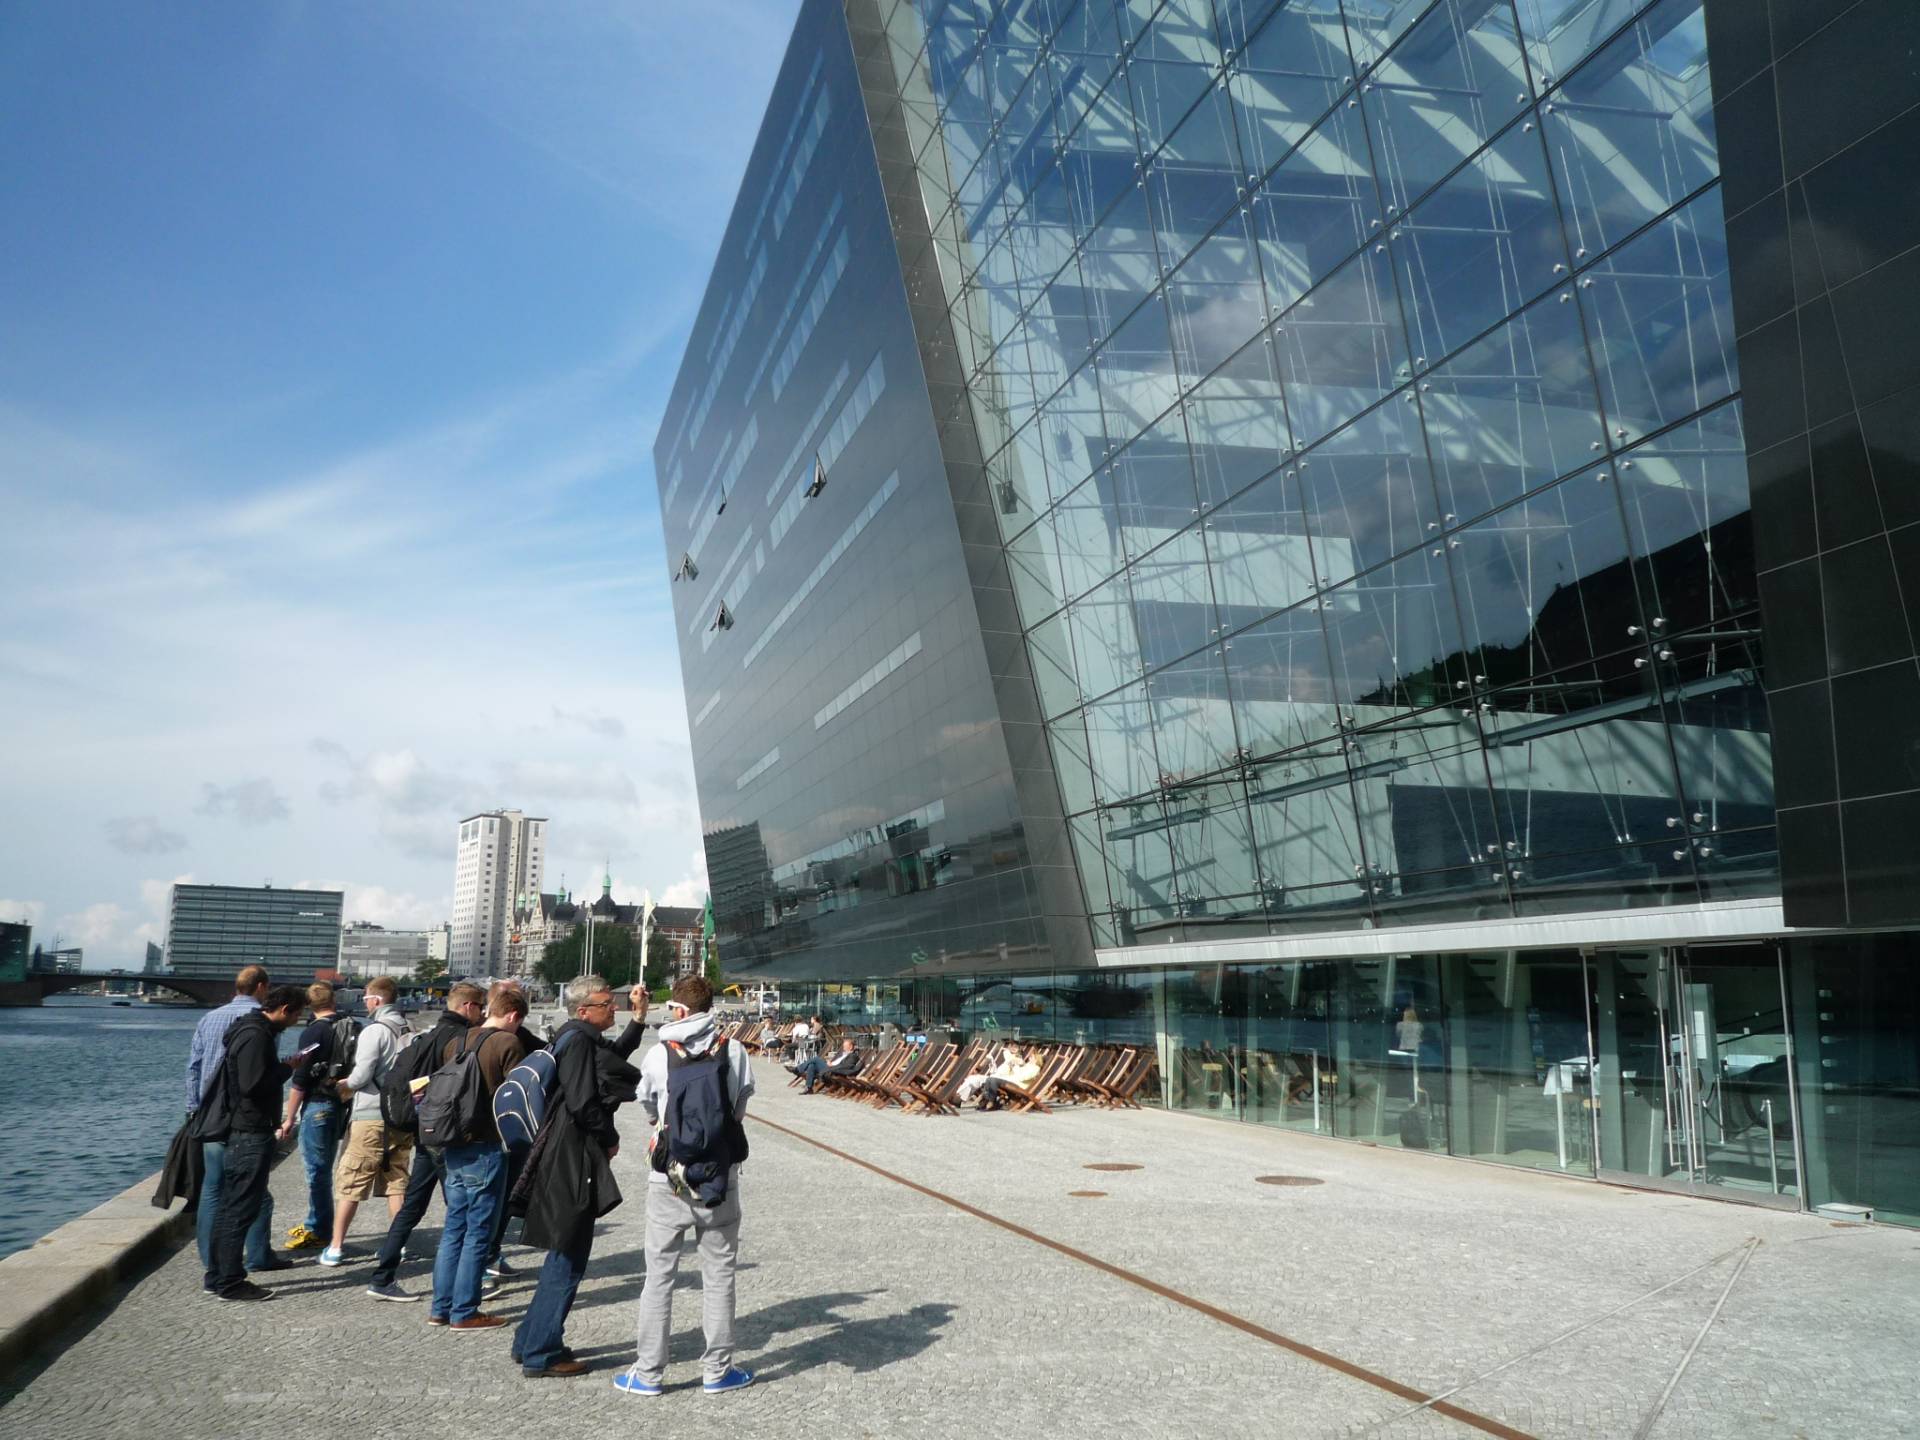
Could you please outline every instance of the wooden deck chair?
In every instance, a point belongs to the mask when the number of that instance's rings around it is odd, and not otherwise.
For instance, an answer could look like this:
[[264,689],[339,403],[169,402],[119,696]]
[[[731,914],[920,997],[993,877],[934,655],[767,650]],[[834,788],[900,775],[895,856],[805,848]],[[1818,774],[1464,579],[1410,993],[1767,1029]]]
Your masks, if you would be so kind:
[[1102,1103],[1103,1096],[1099,1087],[1119,1074],[1129,1062],[1133,1051],[1128,1047],[1102,1044],[1088,1049],[1082,1063],[1056,1083],[1056,1090],[1065,1098],[1069,1098],[1076,1103]]
[[962,1083],[981,1070],[990,1047],[983,1041],[977,1039],[956,1052],[938,1080],[916,1081],[905,1087],[901,1100],[903,1108],[914,1109],[925,1115],[958,1113],[957,1093]]
[[1051,1113],[1043,1098],[1051,1087],[1055,1078],[1071,1060],[1071,1055],[1062,1049],[1042,1053],[1041,1060],[1042,1070],[1031,1088],[1024,1088],[1007,1081],[1000,1082],[998,1092],[1002,1107],[1018,1113]]

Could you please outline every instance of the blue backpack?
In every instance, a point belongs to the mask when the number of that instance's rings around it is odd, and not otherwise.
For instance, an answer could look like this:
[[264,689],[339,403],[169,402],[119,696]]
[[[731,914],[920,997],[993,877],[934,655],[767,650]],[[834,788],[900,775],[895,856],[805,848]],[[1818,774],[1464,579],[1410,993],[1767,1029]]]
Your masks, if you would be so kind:
[[503,1145],[511,1154],[521,1158],[531,1150],[545,1122],[557,1076],[557,1055],[559,1047],[573,1040],[577,1031],[560,1037],[553,1047],[534,1052],[508,1072],[494,1095],[493,1110],[497,1130]]

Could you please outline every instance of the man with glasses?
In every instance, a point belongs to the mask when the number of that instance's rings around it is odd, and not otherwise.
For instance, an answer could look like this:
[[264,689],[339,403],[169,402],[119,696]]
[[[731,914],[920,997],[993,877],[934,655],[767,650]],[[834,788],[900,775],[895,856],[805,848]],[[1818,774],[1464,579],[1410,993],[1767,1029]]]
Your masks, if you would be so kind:
[[512,1354],[528,1378],[577,1376],[588,1369],[564,1343],[564,1326],[591,1255],[594,1222],[622,1200],[609,1164],[620,1148],[614,1112],[635,1094],[640,1072],[626,1061],[644,1036],[645,990],[636,985],[629,995],[630,1019],[619,1039],[610,1043],[604,1036],[616,1020],[616,1001],[606,980],[589,974],[568,984],[565,997],[571,1019],[554,1034],[555,1082],[526,1182],[524,1240],[548,1251],[535,1292],[513,1340]]
[[[405,1196],[378,1253],[368,1293],[378,1299],[397,1299],[393,1292],[407,1242],[425,1214],[444,1178],[444,1152],[423,1145],[416,1145]],[[446,1010],[423,1039],[411,1043],[426,1045],[433,1059],[427,1073],[435,1069],[453,1041],[463,1039],[467,1030],[481,1021],[485,1012],[486,992],[478,986],[464,983],[455,985],[449,993]],[[343,1264],[345,1255],[330,1249],[319,1257],[322,1264]],[[412,1049],[410,1045],[396,1063],[405,1063]]]

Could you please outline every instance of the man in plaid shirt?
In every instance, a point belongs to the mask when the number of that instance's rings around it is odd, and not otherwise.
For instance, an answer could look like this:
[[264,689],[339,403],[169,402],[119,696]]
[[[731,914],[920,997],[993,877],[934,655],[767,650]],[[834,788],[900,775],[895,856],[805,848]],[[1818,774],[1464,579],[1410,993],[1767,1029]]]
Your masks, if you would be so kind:
[[[191,1044],[186,1077],[187,1109],[190,1113],[200,1105],[224,1061],[227,1032],[242,1015],[260,1008],[260,999],[271,986],[267,970],[261,965],[248,965],[236,975],[234,1000],[204,1016],[196,1027]],[[225,1169],[225,1140],[203,1142],[204,1176],[196,1218],[197,1242],[203,1269],[210,1267],[210,1249]],[[271,1254],[272,1197],[269,1193],[246,1237],[248,1271],[268,1271],[287,1268],[290,1263]]]

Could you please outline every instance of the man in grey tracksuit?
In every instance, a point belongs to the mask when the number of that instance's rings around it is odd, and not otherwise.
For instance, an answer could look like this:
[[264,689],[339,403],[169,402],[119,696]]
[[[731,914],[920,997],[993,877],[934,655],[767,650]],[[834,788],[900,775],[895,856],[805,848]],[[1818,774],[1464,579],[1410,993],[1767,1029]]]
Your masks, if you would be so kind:
[[[733,1366],[733,1327],[735,1315],[735,1274],[741,1213],[740,1168],[736,1163],[730,1172],[724,1200],[710,1208],[680,1195],[665,1173],[650,1169],[647,1196],[645,1249],[646,1279],[639,1305],[636,1362],[615,1384],[628,1394],[660,1394],[668,1357],[672,1296],[684,1235],[690,1228],[695,1234],[702,1267],[704,1336],[703,1387],[708,1393],[724,1393],[750,1384],[751,1373]],[[668,1003],[670,1019],[659,1031],[660,1041],[642,1057],[638,1099],[655,1126],[650,1144],[665,1144],[665,1133],[658,1128],[667,1108],[669,1047],[678,1046],[691,1058],[707,1054],[721,1040],[710,1008],[711,988],[701,976],[681,980]],[[743,1119],[756,1082],[743,1046],[727,1045],[729,1085],[736,1120]]]

